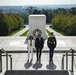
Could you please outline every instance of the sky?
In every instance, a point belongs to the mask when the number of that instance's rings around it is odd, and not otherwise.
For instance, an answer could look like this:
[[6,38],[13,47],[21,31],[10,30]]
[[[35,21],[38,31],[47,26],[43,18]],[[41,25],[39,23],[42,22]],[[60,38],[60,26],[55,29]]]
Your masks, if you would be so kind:
[[64,4],[76,4],[76,0],[0,0],[0,6],[12,6],[13,4],[13,6],[26,5],[58,5],[61,4],[59,5]]

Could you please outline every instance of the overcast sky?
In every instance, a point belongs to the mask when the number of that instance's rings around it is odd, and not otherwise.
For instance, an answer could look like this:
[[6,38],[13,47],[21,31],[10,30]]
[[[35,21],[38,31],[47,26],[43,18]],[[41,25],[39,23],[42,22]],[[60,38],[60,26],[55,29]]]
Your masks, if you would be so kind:
[[49,5],[62,4],[76,4],[76,0],[0,0],[0,6],[4,6],[15,5],[15,6],[20,5]]

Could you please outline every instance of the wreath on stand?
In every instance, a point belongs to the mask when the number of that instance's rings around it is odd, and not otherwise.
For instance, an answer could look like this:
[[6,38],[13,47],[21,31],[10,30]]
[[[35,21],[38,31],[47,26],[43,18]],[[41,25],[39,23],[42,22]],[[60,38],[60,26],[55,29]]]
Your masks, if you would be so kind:
[[36,29],[34,30],[33,31],[33,35],[35,38],[38,37],[38,34],[42,34],[42,31],[40,29]]

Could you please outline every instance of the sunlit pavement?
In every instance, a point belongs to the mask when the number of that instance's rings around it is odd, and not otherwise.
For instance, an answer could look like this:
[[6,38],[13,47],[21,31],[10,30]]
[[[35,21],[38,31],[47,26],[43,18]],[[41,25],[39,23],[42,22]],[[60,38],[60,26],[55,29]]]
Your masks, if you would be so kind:
[[[36,54],[35,52],[33,58],[34,58],[32,62],[27,63],[27,53],[9,53],[12,55],[13,61],[13,70],[50,70],[52,69],[57,70],[61,70],[62,63],[61,59],[62,61],[62,57],[63,53],[55,53],[54,56],[53,61],[49,63],[49,54],[47,53],[42,53],[41,62],[42,63],[36,63]],[[27,37],[22,37],[17,36],[13,37],[0,37],[0,48],[4,48],[5,51],[27,51]],[[55,51],[63,51],[61,50],[67,51],[71,48],[72,48],[76,50],[76,36],[57,36],[56,34],[57,44],[57,48],[56,46]],[[3,65],[2,63],[3,67],[3,71],[0,75],[4,75],[4,73],[6,69],[6,62],[5,62],[6,60],[5,59],[7,58],[3,57]],[[44,46],[43,51],[48,51],[49,53],[49,50],[47,46],[47,40],[45,40],[45,42]],[[76,75],[76,61],[74,56],[74,75]],[[71,57],[69,57],[69,63],[68,61],[69,65],[69,70],[71,70]],[[63,65],[66,66],[66,65],[67,64]],[[65,60],[64,63],[66,62]]]
[[[29,63],[28,61],[27,63],[28,58],[27,55],[28,57],[27,53],[22,53],[16,54],[18,53],[14,54],[13,52],[12,56],[13,60],[12,65],[13,63],[13,68],[11,69],[16,70],[62,70],[62,65],[63,67],[62,63],[62,55],[64,54],[55,53],[53,59],[54,60],[49,63],[49,54],[47,53],[43,53],[42,52],[41,61],[40,63],[36,63],[36,53],[34,53],[33,60],[32,62],[30,57]],[[2,74],[4,73],[6,69],[6,65],[5,61],[7,61],[5,59],[7,58],[3,57],[3,66],[2,64],[3,68],[3,71],[0,75],[4,75]],[[71,57],[69,57],[69,62],[68,63],[69,65],[68,70],[71,70]],[[76,67],[75,66],[76,64],[74,64],[74,75],[76,74]],[[64,62],[64,66],[65,66],[66,66],[65,62],[67,61],[65,59]],[[9,60],[9,69],[10,67],[10,58]],[[76,61],[76,60],[74,61],[75,63]],[[64,67],[65,69],[66,67]],[[11,54],[11,53],[10,52],[10,54]]]

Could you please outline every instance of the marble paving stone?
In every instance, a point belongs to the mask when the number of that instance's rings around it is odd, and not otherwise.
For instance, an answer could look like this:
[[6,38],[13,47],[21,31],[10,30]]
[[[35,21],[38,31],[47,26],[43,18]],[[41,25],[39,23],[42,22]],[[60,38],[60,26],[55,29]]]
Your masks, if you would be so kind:
[[57,46],[59,47],[63,46],[61,47],[67,47],[66,43],[62,40],[58,40],[57,42]]
[[21,41],[11,41],[9,45],[9,46],[13,46],[14,45],[15,46],[20,45]]
[[[9,51],[14,50],[19,50],[17,51],[22,50],[27,50],[27,43],[25,43],[26,37],[13,37],[9,38],[11,37],[4,38],[3,36],[3,40],[0,36],[0,38],[3,42],[0,44],[0,48],[4,48],[6,50],[11,50]],[[76,49],[76,43],[74,41],[76,38],[74,37],[68,37],[64,36],[66,37],[57,37],[57,45],[56,50],[63,50],[61,49],[66,50],[67,48],[67,50],[71,48],[72,48]],[[47,46],[47,40],[45,40],[45,42],[43,50],[49,50]],[[72,40],[73,40],[73,41],[72,42]]]
[[1,43],[4,41],[0,40],[0,44]]

